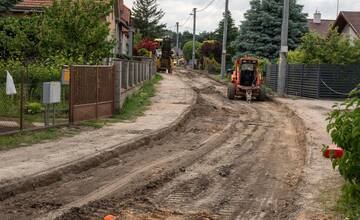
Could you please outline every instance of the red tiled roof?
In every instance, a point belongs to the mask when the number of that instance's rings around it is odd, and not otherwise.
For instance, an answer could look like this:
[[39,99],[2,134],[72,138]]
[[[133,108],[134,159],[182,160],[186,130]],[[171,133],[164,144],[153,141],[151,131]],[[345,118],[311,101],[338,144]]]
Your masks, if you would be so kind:
[[322,19],[321,22],[322,23],[315,23],[314,24],[313,19],[308,19],[308,27],[310,31],[317,33],[323,37],[326,37],[328,34],[329,30],[332,26],[334,24],[335,20]]
[[360,11],[341,11],[335,23],[335,26],[339,28],[339,32],[341,32],[346,25],[349,24],[359,37],[360,35]]
[[20,10],[22,9],[27,10],[36,9],[40,9],[44,7],[49,6],[52,4],[52,0],[24,0],[15,5],[14,10]]

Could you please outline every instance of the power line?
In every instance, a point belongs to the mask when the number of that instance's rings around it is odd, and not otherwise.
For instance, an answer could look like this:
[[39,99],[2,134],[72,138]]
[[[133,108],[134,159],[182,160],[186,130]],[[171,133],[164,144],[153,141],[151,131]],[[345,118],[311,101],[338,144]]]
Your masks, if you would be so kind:
[[[205,16],[201,16],[201,19],[204,20],[208,20],[208,19],[213,21],[213,22],[206,22],[208,23],[202,26],[202,30],[206,30],[207,29],[214,24],[214,23],[214,17],[220,15],[220,20],[223,19],[222,14],[223,14],[224,4],[222,1],[216,0],[216,4],[211,8],[214,10],[209,11]],[[204,15],[203,13],[202,15]],[[218,22],[217,20],[216,22]]]
[[200,12],[207,10],[206,9],[212,5],[215,1],[216,0],[211,0],[205,7],[197,11]]
[[185,21],[185,22],[179,25],[180,26],[185,26],[189,21],[192,16],[190,13],[189,15]]

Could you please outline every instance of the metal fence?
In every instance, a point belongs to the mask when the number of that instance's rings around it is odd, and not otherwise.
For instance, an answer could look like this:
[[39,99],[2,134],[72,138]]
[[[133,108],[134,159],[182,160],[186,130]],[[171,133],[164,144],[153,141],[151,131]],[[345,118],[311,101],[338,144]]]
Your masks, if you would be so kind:
[[64,85],[61,86],[61,101],[57,104],[49,106],[42,103],[43,97],[43,82],[41,82],[26,78],[26,74],[21,73],[22,79],[14,78],[14,81],[16,89],[16,94],[12,95],[6,95],[6,84],[3,79],[0,85],[0,134],[17,132],[24,130],[34,130],[43,128],[47,126],[53,126],[63,124],[68,122],[69,105],[68,104],[69,90],[68,86]]
[[[356,85],[360,83],[360,65],[331,65],[327,64],[315,65],[293,64],[287,66],[286,77],[286,83],[285,90],[286,94],[291,95],[312,98],[345,98],[350,91],[356,87]],[[275,91],[277,91],[278,65],[272,65],[267,66],[266,84]]]
[[114,66],[96,66],[92,65],[84,66],[75,65],[71,66],[70,77],[70,122],[75,122],[96,119],[98,118],[112,116],[114,112]]

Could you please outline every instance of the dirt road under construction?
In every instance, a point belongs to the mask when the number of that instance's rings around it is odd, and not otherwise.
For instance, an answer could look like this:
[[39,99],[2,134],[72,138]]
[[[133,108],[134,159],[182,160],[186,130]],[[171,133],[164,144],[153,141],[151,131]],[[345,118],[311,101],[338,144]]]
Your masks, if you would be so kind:
[[301,180],[305,157],[305,131],[302,121],[291,112],[279,104],[269,101],[248,103],[242,100],[229,101],[225,96],[226,86],[198,74],[180,70],[179,76],[198,93],[198,100],[188,120],[176,130],[159,139],[83,172],[69,174],[57,182],[16,195],[0,202],[0,213],[4,213],[5,219],[101,219],[104,215],[112,214],[121,219],[269,219],[293,219],[298,209],[296,202],[299,184]]

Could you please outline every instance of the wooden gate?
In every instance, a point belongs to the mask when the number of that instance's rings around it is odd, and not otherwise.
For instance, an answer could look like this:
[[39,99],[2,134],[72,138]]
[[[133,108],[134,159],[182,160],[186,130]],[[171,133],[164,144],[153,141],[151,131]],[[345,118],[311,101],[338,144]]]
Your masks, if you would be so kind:
[[114,70],[114,66],[71,66],[70,87],[70,109],[69,118],[70,122],[76,122],[112,116],[114,112],[114,97],[115,89]]

